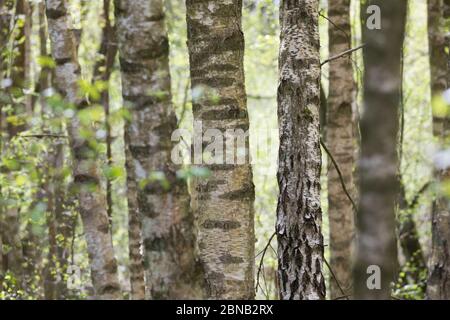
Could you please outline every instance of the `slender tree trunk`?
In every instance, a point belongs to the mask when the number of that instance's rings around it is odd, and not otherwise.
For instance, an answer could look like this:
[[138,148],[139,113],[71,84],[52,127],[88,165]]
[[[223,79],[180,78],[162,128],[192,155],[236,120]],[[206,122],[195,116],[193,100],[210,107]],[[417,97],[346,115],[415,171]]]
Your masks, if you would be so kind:
[[[254,299],[254,201],[255,195],[249,158],[248,119],[243,62],[245,44],[241,26],[242,0],[221,1],[213,0],[203,1],[187,0],[187,26],[191,81],[193,101],[194,129],[194,162],[209,170],[211,174],[205,178],[196,177],[193,181],[196,196],[192,203],[199,226],[199,243],[201,258],[206,274],[208,297],[214,299]],[[203,150],[195,150],[202,136],[211,129],[218,130],[226,139],[226,150],[219,150],[213,155],[221,158],[213,164],[207,164],[206,156],[201,162]],[[235,141],[235,135],[239,133],[248,132],[239,145]],[[243,155],[239,160],[235,157],[238,151]]]
[[278,200],[276,229],[278,241],[278,276],[280,283],[280,298],[284,300],[291,299],[316,300],[325,298],[325,283],[322,271],[324,249],[322,231],[322,214],[320,202],[320,182],[321,160],[319,120],[320,98],[320,47],[318,23],[319,0],[282,0],[280,7],[281,40],[279,58],[278,112],[280,136],[278,179],[280,194]]
[[[0,53],[4,54],[4,50],[7,50],[7,47],[9,40],[12,15],[12,11],[14,7],[14,0],[2,0],[0,3]],[[7,70],[7,65],[5,57],[2,54],[0,65],[0,79],[3,79]]]
[[17,0],[15,13],[16,19],[22,19],[23,25],[18,24],[17,30],[15,30],[15,37],[14,46],[17,51],[14,60],[11,72],[12,86],[15,90],[11,91],[13,96],[19,97],[23,97],[23,102],[15,104],[11,115],[17,116],[19,121],[9,122],[7,123],[8,131],[11,139],[16,136],[21,132],[27,129],[26,117],[31,114],[31,99],[29,95],[25,95],[24,90],[28,88],[30,84],[30,53],[31,23],[30,8],[27,0]]
[[[0,81],[7,77],[7,61],[5,53],[8,48],[9,37],[10,31],[10,27],[12,16],[11,12],[15,3],[11,0],[4,1],[0,1]],[[2,291],[4,275],[7,270],[7,258],[3,251],[3,247],[7,242],[7,232],[6,234],[7,227],[5,219],[5,208],[2,202],[0,205],[0,291]],[[6,135],[2,132],[4,127],[3,118],[3,102],[0,102],[0,155],[3,156],[4,144],[4,138]],[[3,194],[0,187],[0,194]]]
[[[450,299],[450,213],[448,201],[448,197],[439,193],[432,206],[432,251],[429,264],[429,275],[427,287],[427,295],[429,299],[438,300],[445,300]],[[432,99],[441,96],[444,91],[450,87],[449,68],[447,65],[449,60],[449,55],[446,51],[447,44],[445,37],[445,24],[448,20],[448,3],[441,0],[428,0],[428,34],[431,77],[431,91]],[[450,126],[448,115],[443,115],[433,112],[433,134],[438,140],[442,147],[448,147],[448,140],[450,133]],[[435,172],[435,177],[438,182],[442,182],[447,181],[450,177],[450,171],[448,168],[442,169],[437,168]]]
[[[12,110],[7,116],[16,117],[14,121],[8,121],[6,124],[9,142],[27,128],[26,122],[26,118],[29,114],[30,100],[29,96],[25,96],[24,91],[29,84],[30,77],[29,62],[30,30],[31,23],[29,15],[29,10],[28,1],[24,0],[17,0],[15,4],[15,18],[20,19],[23,23],[15,23],[16,29],[12,31],[14,36],[13,43],[14,57],[10,73],[10,77],[12,81],[11,88],[8,88],[8,94],[15,98],[22,98],[23,102],[15,103],[11,99]],[[20,209],[18,205],[9,205],[5,210],[5,222],[4,237],[3,241],[10,249],[6,257],[6,261],[7,269],[14,274],[19,288],[24,287],[25,272],[25,263],[20,233]],[[10,153],[14,152],[10,146],[6,146]]]
[[[142,231],[141,220],[138,213],[136,186],[135,179],[131,178],[130,168],[127,167],[127,194],[128,202],[129,224],[128,232],[129,236],[130,278],[131,292],[132,299],[139,300],[145,299],[145,282],[143,258],[141,251],[142,245]],[[100,53],[105,57],[103,63],[98,63],[94,72],[94,79],[101,74],[100,69],[101,65],[105,70],[101,76],[104,81],[109,81],[118,48],[116,32],[116,27],[112,26],[109,15],[111,5],[109,0],[104,0],[103,5],[105,24],[102,31],[102,41],[100,49]],[[109,103],[109,92],[103,91],[101,100],[105,110],[106,122],[105,121],[108,166],[112,167],[112,142],[111,129],[109,121],[110,108]],[[112,186],[109,177],[107,183],[107,193],[108,215],[112,220]],[[131,155],[126,151],[126,158],[129,160]]]
[[[195,247],[196,241],[193,215],[189,205],[190,199],[186,182],[177,178],[176,173],[179,168],[171,161],[171,152],[174,145],[171,140],[172,132],[176,129],[177,121],[172,105],[171,98],[169,59],[169,46],[164,17],[162,0],[116,0],[115,5],[122,77],[122,88],[124,101],[129,108],[131,120],[125,126],[126,159],[129,177],[130,225],[130,235],[138,235],[137,213],[142,219],[147,285],[152,299],[161,299],[202,298],[203,276],[197,258]],[[138,240],[132,239],[131,271],[139,267],[141,262],[137,260]],[[136,270],[132,277],[137,276],[142,280],[140,270]],[[137,283],[132,286],[138,290],[143,286]],[[143,298],[140,290],[135,294],[139,298]]]
[[[113,68],[118,49],[115,32],[116,32],[115,28],[112,24],[109,16],[111,4],[111,0],[103,0],[103,13],[104,25],[102,29],[102,38],[99,53],[105,58],[96,64],[94,70],[94,80],[101,80],[109,84],[109,81]],[[101,91],[101,97],[100,101],[104,108],[105,112],[106,150],[107,163],[109,168],[113,167],[112,151],[112,139],[110,121],[110,108],[109,89]],[[111,178],[107,176],[106,185],[106,189],[107,211],[110,222],[112,224],[113,203],[112,196],[112,185]]]
[[[403,46],[407,0],[393,0],[389,1],[375,0],[370,3],[379,7],[381,11],[381,29],[368,29],[363,22],[364,62],[365,71],[364,78],[364,112],[361,124],[360,196],[359,211],[357,217],[358,236],[357,257],[354,272],[354,293],[356,299],[389,299],[391,295],[391,283],[395,278],[397,256],[395,232],[395,208],[398,192],[397,170],[398,166],[397,143],[401,80],[401,51]],[[362,8],[366,13],[366,7]]]
[[[351,56],[347,56],[330,62],[329,71],[329,87],[327,123],[327,143],[329,149],[340,169],[343,181],[352,194],[354,188],[353,175],[355,147],[353,117],[352,110],[356,91]],[[333,164],[329,160],[328,171],[328,189],[330,240],[330,263],[337,279],[346,296],[352,293],[352,275],[351,271],[354,234],[355,230],[354,223],[354,211],[351,202],[343,191],[340,178]],[[329,56],[335,56],[351,48],[350,0],[335,0],[328,3],[328,18],[333,22],[329,24]],[[335,279],[330,279],[330,296],[333,300],[343,295]]]
[[[117,273],[117,265],[114,255],[111,236],[106,209],[106,200],[101,187],[101,182],[95,157],[95,153],[88,140],[82,137],[81,130],[94,130],[93,126],[83,124],[76,114],[68,124],[70,143],[73,159],[73,170],[74,188],[78,195],[78,204],[86,237],[91,270],[91,275],[96,297],[104,299],[117,299],[121,296]],[[80,67],[78,63],[76,41],[70,25],[66,0],[46,0],[46,9],[50,39],[52,46],[52,56],[56,63],[55,74],[55,83],[59,92],[64,96],[66,102],[74,105],[79,112],[86,107],[86,103],[78,94],[78,81],[80,77]]]

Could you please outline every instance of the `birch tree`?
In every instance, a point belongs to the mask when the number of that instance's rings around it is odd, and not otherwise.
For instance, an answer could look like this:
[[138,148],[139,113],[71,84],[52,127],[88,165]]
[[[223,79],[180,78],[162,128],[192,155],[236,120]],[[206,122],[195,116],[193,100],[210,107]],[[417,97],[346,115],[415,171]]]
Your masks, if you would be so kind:
[[280,23],[281,27],[279,61],[278,110],[280,141],[279,155],[278,182],[280,192],[278,200],[276,230],[278,242],[278,273],[280,298],[284,300],[292,299],[311,300],[325,299],[325,283],[322,269],[324,248],[322,232],[322,214],[320,200],[320,182],[321,160],[319,119],[320,101],[320,47],[318,23],[319,0],[282,0],[280,6]]
[[48,24],[48,29],[51,46],[52,57],[56,65],[54,72],[56,88],[63,98],[65,103],[73,107],[76,112],[74,116],[67,124],[72,155],[73,177],[73,190],[77,193],[79,210],[83,224],[90,264],[92,282],[94,287],[96,297],[102,299],[117,299],[121,296],[117,273],[117,265],[114,253],[106,208],[106,199],[101,184],[101,179],[95,157],[97,151],[91,142],[85,136],[86,132],[95,133],[94,123],[90,121],[82,121],[79,113],[88,110],[89,106],[79,92],[79,82],[81,78],[81,72],[77,56],[77,48],[75,36],[72,30],[67,3],[65,0],[46,0],[46,12]]
[[[208,164],[207,157],[195,164],[207,169],[210,173],[208,177],[194,179],[193,186],[195,197],[192,202],[199,228],[198,240],[201,260],[205,268],[208,298],[217,299],[252,299],[254,295],[254,211],[253,206],[255,194],[249,157],[248,135],[245,136],[245,145],[237,146],[234,133],[245,133],[249,128],[249,121],[247,111],[243,62],[244,50],[244,39],[241,22],[242,14],[242,0],[223,1],[211,0],[204,1],[186,0],[189,61],[193,101],[194,122],[201,125],[194,125],[194,139],[200,139],[209,129],[218,130],[225,136],[228,146],[217,151],[218,160]],[[194,158],[201,157],[203,150],[194,150]],[[238,149],[243,156],[238,163],[237,158]],[[227,136],[226,130],[233,133]]]
[[[350,293],[352,286],[352,250],[355,230],[354,223],[354,210],[350,200],[342,189],[341,178],[349,191],[354,194],[353,173],[355,148],[353,114],[352,110],[355,101],[356,84],[353,77],[353,71],[351,54],[329,62],[329,92],[327,110],[327,145],[342,174],[340,177],[331,160],[328,163],[328,205],[330,233],[330,263],[337,279],[330,278],[330,297],[333,299]],[[350,0],[338,0],[328,2],[329,34],[329,56],[335,56],[350,49],[351,45]],[[338,281],[344,292],[340,291]]]
[[[162,299],[201,298],[203,294],[203,274],[197,258],[195,228],[186,181],[179,179],[176,174],[180,168],[171,161],[171,152],[174,145],[171,140],[172,132],[177,128],[177,120],[172,104],[169,63],[169,44],[165,24],[162,0],[120,0],[115,3],[122,81],[122,91],[124,102],[130,113],[130,121],[126,123],[125,132],[129,200],[132,228],[138,228],[138,213],[142,219],[142,232],[145,251],[146,280],[151,299]],[[133,259],[131,268],[136,268],[139,261]]]

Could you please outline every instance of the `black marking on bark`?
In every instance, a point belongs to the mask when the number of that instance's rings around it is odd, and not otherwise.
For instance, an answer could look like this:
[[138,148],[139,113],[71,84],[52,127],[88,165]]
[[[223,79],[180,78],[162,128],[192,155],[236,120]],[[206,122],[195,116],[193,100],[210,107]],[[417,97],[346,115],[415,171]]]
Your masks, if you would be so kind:
[[[145,48],[136,52],[136,57],[137,57],[142,60],[153,59],[164,58],[168,56],[169,52],[169,41],[167,37],[162,37],[158,39],[156,43],[154,42],[156,41],[151,41]],[[142,40],[146,42],[146,39]]]
[[160,215],[160,212],[155,211],[153,204],[147,199],[147,193],[143,191],[139,191],[138,194],[137,199],[139,210],[144,217],[153,218],[155,218]]
[[238,105],[239,103],[237,99],[233,98],[222,97],[218,97],[218,99],[206,99],[205,101],[201,101],[201,103],[198,103],[194,104],[193,109],[194,110],[199,110],[201,106],[202,107],[209,106],[228,105]]
[[219,257],[220,261],[225,264],[227,265],[232,264],[236,264],[243,263],[244,261],[242,257],[232,256],[231,254],[227,253]]
[[216,64],[212,64],[207,66],[207,68],[203,68],[195,69],[191,70],[191,77],[201,77],[209,73],[211,73],[211,71],[218,71],[222,73],[226,71],[238,71],[239,69],[236,65],[228,63],[218,63]]
[[[228,130],[241,130],[245,132],[247,132],[249,129],[249,123],[247,122],[243,122],[245,123],[241,123],[233,124],[227,127],[223,127],[217,126],[213,128],[216,129],[217,129],[224,133]],[[202,126],[205,130],[209,128],[205,125]],[[207,120],[203,118],[202,116],[202,120]],[[246,137],[247,141],[249,137]]]
[[229,164],[212,164],[208,165],[204,165],[202,166],[212,171],[228,171],[236,169],[238,166],[239,165]]
[[206,220],[205,221],[202,225],[205,229],[215,229],[230,230],[239,228],[241,226],[240,222],[231,220],[221,220],[223,221],[217,220],[208,220],[210,219]]
[[[195,68],[202,65],[206,61],[213,55],[228,51],[244,51],[244,40],[242,32],[239,29],[230,35],[224,35],[224,39],[216,38],[215,37],[214,41],[210,41],[211,45],[208,45],[200,49],[201,51],[191,56],[191,67]],[[192,29],[195,29],[195,26],[190,26],[190,22],[198,26],[199,24],[192,20],[188,18],[188,32],[192,32]],[[194,80],[192,84],[196,84]],[[207,30],[208,33],[211,30]],[[191,46],[193,44],[188,44]]]
[[116,259],[112,259],[112,260],[107,261],[104,266],[104,272],[105,270],[108,274],[109,273],[113,274],[117,272],[117,264],[115,260]]
[[161,237],[156,237],[152,238],[148,238],[144,240],[144,246],[146,251],[153,251],[160,252],[165,251],[168,245],[167,240]]
[[159,15],[152,16],[146,19],[147,21],[151,22],[155,22],[163,20],[165,18],[165,14],[163,13],[162,13]]
[[67,12],[63,4],[63,2],[61,2],[57,9],[55,9],[47,8],[46,13],[47,18],[50,19],[57,19],[62,17],[66,15],[67,13]]
[[245,199],[254,200],[255,197],[254,186],[253,184],[246,184],[242,189],[231,191],[223,194],[219,196],[219,198],[229,200],[238,200]]
[[150,146],[144,146],[130,145],[129,148],[130,152],[134,159],[146,158],[150,156],[152,154]]
[[248,119],[248,114],[246,110],[239,109],[239,107],[235,106],[229,106],[231,107],[226,107],[219,110],[210,110],[206,111],[201,114],[201,118],[204,120],[222,120],[243,119]]
[[135,73],[141,71],[144,67],[144,65],[142,63],[130,62],[125,59],[126,58],[120,57],[119,59],[120,63],[121,71],[125,73]]
[[164,102],[168,100],[171,96],[167,93],[159,95],[141,95],[135,96],[127,95],[123,97],[126,102],[130,102],[132,104],[132,108],[139,110],[142,109],[149,108],[158,103]]
[[110,230],[109,229],[109,225],[106,223],[104,223],[97,227],[97,230],[102,233],[107,234],[108,234]]
[[78,174],[74,176],[74,182],[77,184],[86,184],[99,185],[100,183],[99,179],[96,177],[86,174]]
[[210,180],[205,184],[201,182],[197,185],[196,186],[196,190],[199,192],[210,192],[216,190],[219,185],[227,184],[225,180]]
[[[72,57],[67,57],[65,58],[55,58],[54,60],[56,65],[60,66],[65,64],[68,63],[72,62]],[[76,71],[77,73],[77,70]]]
[[201,77],[195,78],[197,77],[192,77],[192,81],[195,82],[195,85],[205,86],[215,88],[221,88],[233,86],[234,82],[235,84],[235,79],[230,77],[210,77],[212,78],[205,77]]
[[110,294],[114,294],[121,290],[119,284],[115,283],[110,283],[112,284],[107,284],[99,289],[97,293],[97,295],[101,296],[103,295]]

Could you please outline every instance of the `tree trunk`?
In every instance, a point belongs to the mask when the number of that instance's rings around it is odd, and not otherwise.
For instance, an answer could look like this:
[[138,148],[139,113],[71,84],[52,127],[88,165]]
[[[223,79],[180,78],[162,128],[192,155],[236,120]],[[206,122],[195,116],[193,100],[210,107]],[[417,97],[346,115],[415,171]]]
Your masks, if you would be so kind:
[[[12,0],[0,1],[0,80],[3,80],[7,75],[7,60],[4,54],[4,50],[7,50],[8,46],[10,30],[10,25],[12,17],[11,12],[15,3]],[[8,236],[6,232],[7,227],[4,214],[6,209],[3,204],[0,204],[0,291],[3,287],[3,283],[4,275],[7,270],[7,266],[6,264],[7,258],[3,251],[3,247],[7,240],[6,237]],[[3,122],[3,101],[0,104],[0,131],[2,131],[4,127]],[[4,133],[0,132],[0,151],[0,155],[3,156],[4,144],[3,138],[5,137]],[[0,185],[0,194],[3,194],[1,189]]]
[[[389,1],[375,0],[370,3],[379,7],[381,11],[381,29],[368,29],[363,23],[364,61],[364,111],[361,123],[360,195],[359,211],[357,217],[358,239],[357,250],[357,259],[354,271],[354,293],[356,299],[390,299],[391,293],[391,283],[395,278],[397,256],[395,232],[395,209],[398,192],[397,170],[398,166],[397,143],[401,80],[401,51],[403,45],[407,0],[393,0]],[[365,13],[368,4],[363,9]]]
[[[122,77],[122,91],[125,105],[129,108],[131,120],[125,126],[126,159],[129,177],[130,225],[130,235],[138,235],[137,214],[142,218],[147,286],[152,299],[194,299],[203,297],[203,276],[196,255],[196,240],[193,215],[189,205],[190,199],[186,182],[176,177],[176,172],[180,168],[171,161],[171,152],[174,146],[170,138],[178,123],[172,105],[169,63],[169,44],[164,19],[163,4],[162,0],[116,0],[115,5]],[[132,244],[131,269],[140,268],[140,261],[135,260],[139,242],[134,238]],[[139,270],[131,277],[136,276],[141,274]],[[137,213],[135,204],[135,196],[137,196]],[[143,286],[136,284],[138,289]]]
[[[111,23],[109,15],[110,13],[110,0],[103,0],[103,15],[104,25],[102,29],[102,38],[99,53],[104,58],[96,64],[94,68],[94,80],[101,80],[108,84],[110,79],[118,49],[115,32],[115,28]],[[105,89],[101,93],[100,101],[105,111],[106,151],[107,164],[110,169],[113,166],[112,151],[112,136],[110,122],[110,106],[109,89]],[[113,207],[112,192],[112,183],[111,179],[108,175],[106,178],[106,190],[107,212],[111,226],[112,222]]]
[[[247,132],[249,128],[249,123],[247,111],[243,62],[244,52],[244,38],[241,25],[242,11],[242,0],[233,0],[228,2],[212,0],[206,1],[186,0],[188,45],[193,102],[194,130],[194,163],[209,170],[210,174],[207,178],[196,177],[193,181],[195,197],[192,202],[199,227],[199,244],[202,262],[205,267],[208,297],[214,299],[254,299],[254,210],[253,205],[255,196],[249,154],[249,143],[248,134],[244,137],[239,148],[235,142],[235,134]],[[226,137],[227,150],[218,150],[214,164],[208,164],[206,156],[201,162],[203,150],[195,150],[203,134],[211,129],[219,130],[221,138]],[[238,161],[235,157],[239,149],[242,156]]]
[[[126,163],[127,179],[128,220],[129,250],[129,256],[130,264],[129,268],[130,272],[131,298],[135,300],[142,300],[146,298],[145,285],[145,274],[143,257],[141,252],[142,246],[142,225],[141,216],[139,212],[138,197],[138,186],[134,172],[135,170],[130,159],[133,159],[128,142],[125,146]],[[129,142],[129,137],[124,140]]]
[[[432,251],[429,264],[429,275],[427,287],[427,295],[429,299],[438,300],[446,300],[450,298],[450,211],[447,197],[439,193],[432,206]],[[448,2],[441,0],[428,0],[428,28],[429,50],[431,77],[431,91],[432,99],[441,96],[444,91],[450,87],[449,70],[447,64],[449,60],[449,56],[446,50],[447,45],[445,38],[445,24],[448,19]],[[433,133],[439,142],[442,148],[448,147],[448,140],[450,133],[450,127],[448,115],[443,115],[433,112]],[[447,181],[450,177],[450,170],[447,168],[443,169],[436,169],[435,174],[436,181],[441,182]]]
[[[106,209],[106,200],[101,187],[101,182],[95,157],[96,152],[92,147],[88,140],[82,137],[81,131],[93,132],[94,128],[92,124],[85,125],[76,114],[68,124],[69,136],[73,159],[73,170],[74,188],[78,195],[78,204],[86,237],[89,259],[90,259],[91,275],[96,297],[103,299],[117,299],[121,297],[117,273],[117,265],[114,254]],[[46,10],[53,57],[56,63],[55,74],[55,84],[67,103],[73,104],[78,112],[86,108],[86,103],[78,94],[78,83],[81,71],[78,63],[75,37],[71,29],[66,0],[46,0]]]
[[321,160],[319,119],[320,99],[320,47],[318,23],[319,0],[282,0],[280,7],[281,41],[280,45],[279,62],[278,109],[280,140],[278,178],[280,193],[278,200],[276,229],[278,241],[278,276],[280,284],[280,298],[284,300],[291,299],[316,300],[325,298],[325,283],[322,271],[324,249],[322,231],[322,214],[320,202],[320,182]]
[[[352,194],[354,190],[353,173],[354,163],[355,143],[353,135],[354,131],[352,107],[355,99],[356,85],[353,76],[353,70],[351,56],[347,56],[330,62],[329,68],[329,91],[327,111],[327,141],[328,147],[342,174],[343,181]],[[330,238],[330,263],[344,293],[342,293],[335,279],[330,279],[330,298],[334,299],[344,295],[350,295],[352,290],[352,261],[353,243],[355,230],[354,223],[354,212],[352,204],[343,191],[340,178],[332,162],[328,160],[328,191]],[[328,18],[333,22],[329,24],[329,56],[335,56],[351,48],[350,0],[335,0],[328,3]]]
[[[15,4],[15,19],[21,19],[22,23],[15,23],[14,37],[13,42],[14,58],[11,66],[10,77],[12,81],[10,88],[7,88],[8,94],[17,99],[24,99],[19,104],[11,100],[12,110],[8,115],[10,117],[15,117],[15,121],[7,121],[6,125],[8,136],[8,143],[27,128],[26,117],[30,115],[29,108],[30,97],[25,95],[24,91],[29,84],[30,76],[29,62],[30,30],[31,25],[28,2],[24,0],[17,0]],[[20,233],[20,209],[19,205],[9,205],[5,210],[5,228],[3,232],[4,237],[3,242],[10,249],[5,258],[6,268],[14,274],[19,288],[23,289],[24,283],[25,263]],[[5,147],[10,153],[10,157],[14,156],[14,150],[9,146]],[[8,11],[12,10],[11,6]]]
[[[4,50],[7,50],[7,46],[9,41],[11,21],[12,17],[12,11],[14,7],[14,0],[5,0],[0,2],[0,53],[4,54]],[[6,73],[7,65],[5,57],[2,54],[0,61],[0,79],[3,79]]]

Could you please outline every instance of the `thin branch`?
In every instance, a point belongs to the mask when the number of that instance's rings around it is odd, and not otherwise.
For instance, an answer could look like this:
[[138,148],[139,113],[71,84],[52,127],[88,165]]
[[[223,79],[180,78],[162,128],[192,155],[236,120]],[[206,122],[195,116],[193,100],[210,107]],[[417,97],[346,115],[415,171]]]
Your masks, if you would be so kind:
[[431,184],[430,180],[429,182],[425,183],[419,190],[415,195],[411,202],[408,204],[408,208],[411,209],[413,209],[417,205],[420,198],[423,194],[423,193],[427,191],[427,190]]
[[351,41],[351,37],[350,36],[345,30],[340,27],[335,23],[328,17],[323,14],[321,9],[320,13],[319,11],[319,16],[325,19],[332,25],[337,29],[343,33],[346,37],[347,39]]
[[333,56],[321,63],[321,67],[326,64],[334,60],[336,60],[344,56],[352,53],[365,47],[365,44],[363,44],[355,48],[352,48],[341,53],[337,55]]
[[275,96],[265,96],[259,95],[247,94],[247,98],[249,99],[256,100],[267,100],[274,99],[277,97]]
[[274,232],[269,239],[268,242],[265,247],[258,255],[262,253],[262,254],[259,265],[257,275],[255,291],[257,292],[258,291],[258,287],[261,287],[259,281],[261,271],[263,267],[263,262],[266,252],[270,246],[271,241],[272,241],[276,234],[276,232]]
[[324,261],[328,269],[329,269],[330,273],[335,281],[338,287],[341,292],[342,296],[341,298],[345,298],[344,297],[348,300],[349,299],[348,297],[342,288],[342,287],[336,276],[328,262],[324,256]]
[[357,207],[350,194],[346,186],[343,178],[342,173],[339,168],[339,167],[334,158],[326,146],[322,139],[320,139],[320,143],[328,155],[332,162],[338,174],[343,190],[347,197],[351,203],[355,211],[356,213],[357,211]]
[[18,137],[23,138],[35,138],[39,139],[46,138],[67,138],[69,137],[65,135],[53,134],[28,134],[26,135],[18,135]]

